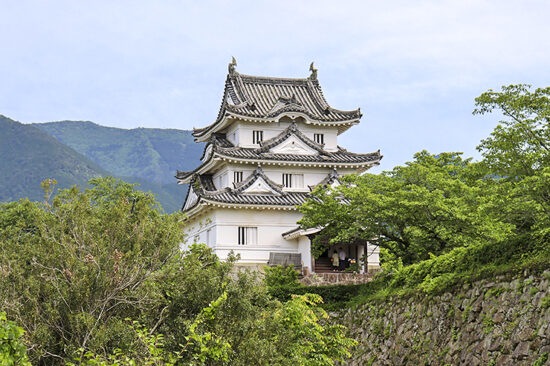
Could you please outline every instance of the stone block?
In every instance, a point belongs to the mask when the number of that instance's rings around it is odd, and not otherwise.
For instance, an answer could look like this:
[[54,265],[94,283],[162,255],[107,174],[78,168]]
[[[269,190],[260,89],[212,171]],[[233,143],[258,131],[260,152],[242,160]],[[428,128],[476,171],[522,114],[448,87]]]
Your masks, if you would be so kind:
[[499,311],[495,313],[492,318],[492,321],[497,324],[501,323],[505,318],[505,316],[504,312],[500,311]]
[[516,366],[517,364],[515,360],[513,359],[511,355],[501,355],[501,356],[497,358],[495,365],[496,366]]
[[529,356],[529,352],[530,346],[529,342],[520,342],[516,347],[513,353],[512,352],[512,357],[515,359],[521,360],[526,358]]

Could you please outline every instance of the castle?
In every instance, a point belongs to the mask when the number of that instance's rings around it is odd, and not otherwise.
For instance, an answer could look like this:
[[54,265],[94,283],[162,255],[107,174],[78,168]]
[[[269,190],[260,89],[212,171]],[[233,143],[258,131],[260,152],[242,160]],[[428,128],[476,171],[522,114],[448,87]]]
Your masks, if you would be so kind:
[[[361,154],[349,152],[337,145],[338,136],[360,122],[361,110],[345,111],[332,108],[324,98],[313,63],[310,67],[311,75],[306,78],[280,78],[244,75],[236,71],[236,63],[234,58],[230,64],[220,109],[215,121],[207,127],[195,129],[193,134],[197,142],[206,142],[201,165],[192,171],[176,173],[179,184],[190,184],[182,210],[186,214],[185,227],[188,243],[207,243],[222,260],[232,251],[240,255],[240,263],[252,265],[292,263],[308,272],[319,270],[320,263],[327,260],[329,253],[315,261],[311,254],[311,237],[321,229],[304,230],[295,224],[302,217],[296,206],[303,203],[314,186],[339,184],[338,176],[361,172],[379,164],[381,157],[380,152]],[[370,254],[362,270],[378,268],[378,250],[367,243],[342,246],[350,258],[361,258],[366,251]]]

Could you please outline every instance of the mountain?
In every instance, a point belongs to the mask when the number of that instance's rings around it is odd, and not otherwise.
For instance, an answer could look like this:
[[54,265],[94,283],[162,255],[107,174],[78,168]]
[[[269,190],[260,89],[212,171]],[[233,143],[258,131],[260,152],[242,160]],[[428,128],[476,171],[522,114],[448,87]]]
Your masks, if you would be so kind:
[[185,196],[187,187],[178,185],[174,176],[177,170],[191,170],[199,164],[203,146],[194,142],[190,131],[171,129],[158,129],[148,128],[124,129],[101,126],[92,122],[68,121],[28,124],[22,124],[0,115],[0,201],[9,201],[27,197],[32,200],[43,200],[43,194],[39,183],[46,178],[55,178],[58,182],[58,188],[66,188],[75,185],[84,186],[90,178],[111,175],[132,183],[138,183],[137,189],[153,192],[166,212],[174,212],[180,209]]
[[196,167],[202,154],[202,146],[194,142],[190,131],[173,129],[139,128],[133,129],[125,129],[101,126],[90,121],[62,121],[34,124],[34,125],[61,142],[74,149],[105,169],[120,177],[137,177],[149,182],[164,184],[176,184],[175,175],[177,169],[184,170],[190,170]]
[[57,188],[67,188],[73,185],[83,185],[91,178],[110,174],[109,172],[78,152],[55,139],[43,131],[31,125],[26,125],[0,115],[0,201],[11,201],[26,197],[32,200],[43,200],[43,193],[40,184],[44,179],[55,178],[58,182]]

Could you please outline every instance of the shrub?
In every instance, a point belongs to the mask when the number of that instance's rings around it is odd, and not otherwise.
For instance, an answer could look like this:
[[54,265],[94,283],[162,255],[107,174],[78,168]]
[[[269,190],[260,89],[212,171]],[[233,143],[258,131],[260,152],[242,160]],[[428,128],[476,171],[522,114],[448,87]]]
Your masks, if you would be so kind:
[[5,366],[28,366],[32,365],[28,361],[26,350],[26,348],[21,339],[24,333],[24,330],[13,322],[7,320],[5,312],[0,312],[0,365]]
[[286,267],[278,265],[278,266],[271,267],[265,266],[265,282],[268,287],[287,286],[293,286],[299,284],[298,279],[299,274],[292,264]]

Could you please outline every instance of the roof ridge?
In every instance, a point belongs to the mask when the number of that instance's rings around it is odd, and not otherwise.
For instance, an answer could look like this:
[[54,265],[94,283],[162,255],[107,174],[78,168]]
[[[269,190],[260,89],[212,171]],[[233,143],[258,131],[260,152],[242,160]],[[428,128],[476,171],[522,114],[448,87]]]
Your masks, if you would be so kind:
[[310,147],[316,150],[320,153],[327,153],[324,149],[324,144],[322,145],[310,139],[306,136],[298,129],[295,121],[293,120],[289,126],[284,130],[276,136],[268,140],[260,142],[260,148],[256,149],[260,153],[264,153],[273,147],[278,145],[292,135],[296,136]]
[[278,77],[268,76],[254,75],[244,74],[235,72],[234,75],[246,79],[262,81],[263,80],[271,82],[273,81],[294,82],[306,83],[309,79],[309,77],[304,78],[300,78]]
[[260,165],[258,165],[254,172],[243,181],[238,183],[234,183],[235,188],[232,191],[236,193],[241,193],[248,188],[260,178],[261,178],[275,191],[280,195],[285,193],[282,189],[282,185],[276,183],[266,176],[262,169]]

